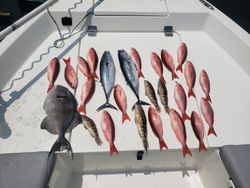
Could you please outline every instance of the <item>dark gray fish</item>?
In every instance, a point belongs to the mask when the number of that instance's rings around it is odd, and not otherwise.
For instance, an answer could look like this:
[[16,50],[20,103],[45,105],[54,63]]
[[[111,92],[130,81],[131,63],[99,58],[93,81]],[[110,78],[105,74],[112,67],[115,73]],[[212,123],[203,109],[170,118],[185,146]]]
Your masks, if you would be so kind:
[[42,121],[41,124],[41,129],[45,129],[49,132],[53,134],[57,134],[58,136],[50,151],[49,155],[49,157],[52,152],[66,150],[70,151],[73,159],[74,155],[72,149],[72,148],[69,142],[65,137],[65,133],[71,130],[79,124],[83,122],[80,115],[77,111],[77,102],[73,94],[66,88],[60,85],[56,85],[48,94],[45,100],[43,107],[47,115]]
[[102,56],[100,66],[100,73],[101,81],[104,91],[106,99],[106,103],[100,106],[97,110],[98,111],[99,111],[105,108],[111,108],[117,110],[117,108],[113,105],[109,103],[109,99],[113,88],[115,83],[115,78],[116,72],[115,67],[112,56],[111,55],[109,51],[105,51]]
[[165,84],[159,79],[158,81],[158,85],[157,92],[160,98],[160,100],[162,104],[163,105],[166,112],[168,113],[169,109],[168,100],[168,92]]
[[[137,76],[137,71],[135,66],[128,54],[125,50],[118,50],[118,56],[120,64],[120,67],[122,71],[124,77],[127,83],[137,98],[138,101],[135,104],[140,105],[148,105],[150,104],[140,100],[139,93],[139,80]],[[135,105],[133,105],[133,109]]]
[[160,112],[160,107],[158,103],[156,95],[154,89],[152,85],[148,80],[144,80],[145,95],[149,98],[151,102],[155,107],[158,112]]

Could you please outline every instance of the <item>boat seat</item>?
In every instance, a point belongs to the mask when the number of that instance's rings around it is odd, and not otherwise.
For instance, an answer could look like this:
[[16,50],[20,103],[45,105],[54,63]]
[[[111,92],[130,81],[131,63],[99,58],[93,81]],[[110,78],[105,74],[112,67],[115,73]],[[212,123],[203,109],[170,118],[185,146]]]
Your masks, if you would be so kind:
[[54,167],[56,157],[53,153],[48,160],[48,152],[34,152],[32,153],[20,153],[4,154],[0,154],[0,188],[47,188],[48,186],[49,179]]
[[226,145],[228,146],[223,146],[220,150],[220,155],[223,162],[227,170],[230,177],[231,177],[234,184],[237,188],[250,188],[250,145]]

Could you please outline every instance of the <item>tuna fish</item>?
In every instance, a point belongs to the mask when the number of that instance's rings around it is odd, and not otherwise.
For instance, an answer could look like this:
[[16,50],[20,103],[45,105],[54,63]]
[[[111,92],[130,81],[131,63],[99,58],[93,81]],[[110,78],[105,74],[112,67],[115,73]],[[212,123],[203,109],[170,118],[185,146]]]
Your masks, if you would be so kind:
[[47,92],[49,92],[54,86],[54,84],[58,76],[60,69],[60,65],[59,61],[56,57],[54,58],[50,61],[48,66],[47,69],[47,76],[49,83],[48,89]]
[[164,106],[165,112],[169,113],[168,112],[169,108],[168,101],[168,92],[165,84],[159,79],[158,81],[157,92],[160,98],[160,100],[163,106]]
[[94,48],[90,48],[88,51],[87,56],[87,60],[90,70],[90,74],[91,72],[92,77],[98,80],[99,80],[99,79],[96,73],[98,62],[98,57],[96,52]]
[[140,137],[142,140],[143,146],[147,154],[147,151],[149,147],[147,139],[147,121],[145,113],[142,107],[141,106],[136,104],[134,110],[135,108],[135,117],[134,119],[135,123],[137,126],[138,133]]
[[166,84],[166,82],[163,76],[163,69],[161,60],[159,56],[154,52],[152,52],[151,55],[151,64],[156,73],[160,76],[159,77],[164,84]]
[[106,99],[106,103],[100,106],[97,110],[98,111],[99,111],[105,108],[111,108],[117,110],[117,108],[108,102],[113,88],[115,83],[115,76],[116,74],[115,65],[113,61],[113,59],[109,51],[105,51],[102,56],[100,66],[100,72],[102,87],[103,87]]
[[187,61],[185,65],[184,74],[187,86],[188,86],[188,97],[193,96],[195,98],[196,98],[193,88],[194,88],[196,79],[196,74],[195,69],[193,65],[190,61]]
[[206,121],[209,126],[208,135],[213,134],[216,136],[218,135],[216,133],[213,126],[214,122],[214,113],[212,108],[210,104],[206,99],[202,97],[201,100],[200,104],[201,110],[202,113]]
[[169,109],[169,114],[171,126],[176,136],[176,137],[181,144],[182,145],[183,157],[185,157],[187,153],[188,154],[191,156],[192,156],[191,152],[188,147],[186,143],[186,139],[187,139],[185,127],[184,123],[179,114],[173,109]]
[[83,74],[85,76],[89,79],[91,77],[90,70],[89,66],[86,60],[80,56],[78,56],[78,67],[79,69]]
[[112,157],[112,155],[115,151],[117,154],[119,153],[114,143],[115,137],[115,126],[112,118],[108,112],[107,111],[103,111],[102,113],[101,122],[101,127],[105,138],[108,142],[110,146],[110,154]]
[[43,107],[47,115],[42,121],[41,124],[41,129],[45,129],[49,132],[53,134],[57,134],[58,136],[49,153],[49,157],[52,152],[65,150],[65,149],[71,152],[72,158],[73,160],[73,153],[71,145],[65,137],[65,133],[72,130],[75,127],[79,124],[83,122],[82,121],[80,114],[76,111],[77,106],[77,102],[73,94],[66,88],[62,86],[58,85],[56,85],[48,94],[45,100]]
[[114,87],[114,98],[118,107],[122,113],[122,122],[123,124],[125,120],[131,121],[130,120],[130,119],[126,111],[127,111],[127,99],[124,91],[120,85],[118,84],[117,83]]
[[182,72],[183,72],[182,67],[182,66],[186,60],[188,52],[187,51],[187,47],[185,43],[183,42],[181,42],[178,48],[177,53],[177,57],[178,65],[176,69],[177,72],[178,70]]
[[160,112],[160,106],[158,104],[157,98],[153,87],[151,83],[147,80],[144,80],[145,94],[150,100],[153,105],[154,105],[158,112]]
[[196,137],[199,141],[199,152],[203,151],[202,150],[206,151],[206,147],[205,147],[203,139],[204,139],[204,125],[202,121],[202,120],[197,112],[193,111],[191,114],[191,123],[194,133]]
[[138,74],[138,78],[142,77],[143,79],[144,77],[144,76],[141,70],[142,66],[141,64],[141,60],[140,56],[138,52],[135,48],[131,48],[130,53],[131,58],[136,67]]
[[76,91],[78,84],[78,78],[76,73],[74,69],[71,65],[70,62],[70,58],[66,59],[63,59],[66,65],[65,70],[65,79],[69,86]]
[[206,100],[212,103],[211,98],[209,92],[210,94],[210,81],[208,76],[205,70],[203,69],[200,74],[199,80],[200,84],[200,85],[202,89],[205,94]]
[[148,113],[148,117],[152,130],[154,134],[159,140],[160,150],[161,150],[165,147],[167,150],[168,148],[163,138],[163,128],[162,121],[160,115],[155,109],[156,108],[150,107],[149,106]]
[[[149,104],[145,102],[140,100],[139,93],[139,81],[137,75],[136,67],[135,66],[132,62],[130,57],[129,56],[126,51],[122,50],[118,50],[118,55],[121,69],[124,77],[127,83],[135,95],[138,101],[137,100],[136,104],[141,105],[149,105]],[[134,108],[134,104],[133,106],[132,110]]]
[[178,77],[175,71],[175,67],[172,55],[166,50],[162,49],[161,52],[161,57],[163,64],[172,74],[172,80],[177,79],[178,79]]

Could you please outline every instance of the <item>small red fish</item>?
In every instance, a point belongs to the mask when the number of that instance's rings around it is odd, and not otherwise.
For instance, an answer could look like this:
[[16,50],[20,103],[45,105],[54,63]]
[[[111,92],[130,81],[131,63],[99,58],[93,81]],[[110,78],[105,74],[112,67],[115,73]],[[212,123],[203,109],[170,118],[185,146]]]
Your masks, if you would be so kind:
[[175,88],[174,91],[174,98],[177,105],[182,114],[182,118],[185,123],[185,120],[190,120],[190,117],[186,114],[187,100],[185,92],[181,84],[180,84],[176,82]]
[[89,66],[86,60],[80,56],[78,56],[78,67],[79,69],[83,74],[85,76],[89,79],[91,77],[90,70]]
[[122,113],[122,122],[123,124],[125,120],[131,121],[126,111],[127,109],[127,99],[124,91],[120,85],[118,84],[117,83],[114,87],[114,98],[118,107]]
[[161,118],[159,113],[157,112],[155,108],[151,107],[149,107],[148,112],[148,117],[152,130],[154,134],[159,140],[160,150],[161,150],[165,147],[167,150],[168,148],[163,138],[163,127]]
[[177,53],[177,57],[178,65],[176,69],[177,72],[178,70],[182,72],[183,72],[182,67],[183,64],[186,60],[188,51],[187,53],[187,47],[185,43],[183,42],[181,42],[178,48]]
[[138,78],[142,77],[143,79],[144,77],[144,76],[141,70],[142,66],[141,65],[141,60],[140,56],[138,52],[135,48],[131,48],[130,53],[131,58],[136,67],[138,74]]
[[159,76],[161,81],[165,84],[166,84],[166,82],[163,76],[163,69],[161,60],[159,56],[154,52],[152,52],[151,57],[151,64],[155,71]]
[[109,142],[110,148],[110,154],[112,157],[112,155],[115,151],[117,154],[119,153],[117,149],[114,144],[115,136],[115,126],[112,118],[108,112],[107,111],[103,111],[102,113],[101,122],[101,126],[105,139]]
[[185,157],[187,153],[188,154],[191,156],[192,156],[191,152],[188,147],[186,143],[186,132],[184,123],[180,116],[174,109],[170,109],[169,112],[169,114],[171,126],[176,136],[176,137],[181,144],[182,145],[183,157]]
[[209,126],[208,135],[213,134],[216,136],[217,136],[217,135],[213,127],[214,119],[214,113],[212,108],[209,102],[203,97],[202,98],[200,103],[201,109],[201,111],[206,121]]
[[76,73],[74,69],[71,65],[70,62],[70,58],[67,59],[63,59],[66,65],[65,70],[65,74],[64,74],[66,82],[67,82],[72,89],[74,89],[75,92],[78,85],[78,78]]
[[210,95],[209,96],[210,90],[210,81],[208,76],[205,70],[203,68],[202,71],[201,71],[199,79],[200,85],[204,93],[205,93],[206,99],[207,100],[212,103]]
[[95,89],[95,82],[93,78],[89,78],[91,79],[87,79],[83,86],[82,91],[81,97],[81,101],[80,105],[78,109],[78,112],[82,112],[82,113],[86,114],[86,106],[87,104],[91,99],[94,93]]
[[162,49],[161,52],[161,57],[162,61],[165,66],[172,74],[172,80],[177,79],[178,79],[178,77],[175,71],[175,67],[172,55],[166,50]]
[[190,61],[187,61],[185,65],[184,74],[186,81],[186,83],[188,87],[188,97],[193,96],[195,99],[196,97],[196,96],[193,89],[195,85],[196,78],[196,74],[195,69],[193,65]]
[[203,139],[204,139],[204,125],[198,113],[194,111],[191,114],[191,123],[194,133],[196,137],[199,141],[199,152],[203,151],[202,150],[206,151],[206,147],[205,147]]
[[98,63],[98,57],[96,52],[94,48],[90,48],[88,51],[87,56],[87,60],[90,70],[91,75],[96,79],[99,80],[98,75],[97,77],[96,71]]
[[47,92],[49,92],[54,86],[54,84],[58,76],[60,69],[60,65],[59,61],[56,57],[52,59],[49,63],[47,69],[47,78],[49,82],[49,84]]

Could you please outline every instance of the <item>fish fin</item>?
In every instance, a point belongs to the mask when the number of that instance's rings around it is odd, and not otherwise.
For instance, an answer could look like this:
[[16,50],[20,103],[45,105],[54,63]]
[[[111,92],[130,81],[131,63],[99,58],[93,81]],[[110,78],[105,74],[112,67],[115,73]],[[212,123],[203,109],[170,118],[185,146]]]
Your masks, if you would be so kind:
[[207,151],[206,147],[205,147],[204,143],[200,143],[199,146],[199,152],[203,151],[201,150]]
[[179,78],[175,72],[172,72],[172,80],[176,79],[180,79]]
[[71,131],[77,126],[82,123],[82,118],[80,114],[81,113],[75,112],[73,121],[71,123],[66,132],[70,132]]
[[213,134],[217,137],[217,135],[213,127],[210,127],[208,131],[208,135]]
[[70,57],[67,59],[63,58],[63,60],[65,63],[66,64],[70,64]]
[[145,78],[143,73],[141,72],[143,71],[139,71],[138,74],[138,78],[143,77],[141,78]]
[[47,94],[54,86],[55,85],[49,84],[49,85],[47,90]]
[[151,105],[149,103],[139,100],[132,106],[132,110],[134,110],[136,104],[137,105]]
[[160,141],[159,139],[160,150],[162,151],[163,148],[169,149],[168,148],[164,140],[162,138]]
[[142,140],[144,149],[147,155],[148,151],[149,145],[147,140]]
[[78,109],[77,111],[80,113],[81,112],[85,114],[86,116],[86,106],[81,104]]
[[104,109],[106,108],[110,108],[113,109],[118,110],[116,107],[108,102],[106,102],[106,103],[100,106],[97,110],[98,113],[99,111]]
[[120,153],[118,151],[114,144],[111,144],[110,147],[110,156],[111,154],[111,157],[114,152],[118,154]]
[[45,129],[46,130],[50,133],[53,134],[57,134],[57,130],[55,126],[51,126],[53,125],[51,121],[49,119],[47,115],[42,121],[40,127],[41,129]]
[[159,105],[157,105],[159,104],[155,105],[156,110],[160,113],[161,111],[161,109]]
[[185,112],[184,114],[183,112],[182,117],[183,122],[185,122],[187,120],[191,120],[191,119]]
[[61,151],[66,150],[70,152],[72,157],[72,161],[74,157],[73,151],[71,145],[65,137],[61,137],[57,139],[53,145],[49,153],[48,158],[50,157],[51,153],[54,153],[56,151]]
[[168,115],[169,113],[169,106],[164,106],[165,111]]
[[210,95],[208,95],[210,94],[206,95],[206,100],[211,103],[212,103]]
[[183,73],[182,64],[181,64],[177,66],[176,71],[178,71],[178,70],[182,73]]
[[161,83],[167,84],[162,74],[160,77],[160,80],[163,82]]
[[97,72],[95,72],[91,74],[91,78],[92,77],[97,80],[99,80],[99,78],[96,73]]
[[183,155],[184,159],[187,153],[188,154],[191,156],[192,156],[192,154],[187,145],[185,145],[182,147]]
[[190,89],[188,92],[188,97],[194,96],[192,97],[196,98],[196,96],[193,90],[194,89]]
[[103,144],[100,138],[99,137],[99,136],[95,138],[95,141],[98,146],[102,145]]
[[127,113],[128,112],[126,112],[122,114],[122,123],[126,122],[124,121],[126,120],[131,121]]

